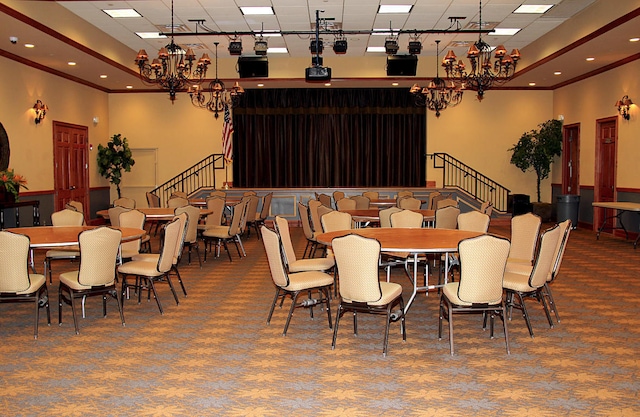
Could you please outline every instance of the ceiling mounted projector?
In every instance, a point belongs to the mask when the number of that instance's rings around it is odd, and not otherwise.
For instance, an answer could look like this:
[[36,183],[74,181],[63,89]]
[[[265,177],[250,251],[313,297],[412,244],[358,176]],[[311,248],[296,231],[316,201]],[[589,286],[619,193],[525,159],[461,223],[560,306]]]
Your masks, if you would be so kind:
[[326,82],[331,80],[331,68],[319,66],[312,66],[305,69],[305,82]]

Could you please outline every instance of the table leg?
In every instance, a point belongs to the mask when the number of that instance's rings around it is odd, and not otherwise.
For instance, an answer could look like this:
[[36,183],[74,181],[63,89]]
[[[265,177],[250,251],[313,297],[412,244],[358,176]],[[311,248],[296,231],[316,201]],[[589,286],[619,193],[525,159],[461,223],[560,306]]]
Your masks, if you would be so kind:
[[607,208],[603,208],[604,212],[604,218],[602,223],[598,230],[596,235],[596,239],[599,240],[600,234],[605,228],[607,220],[612,219],[617,219],[620,227],[616,227],[615,222],[612,226],[612,233],[616,228],[621,229],[625,232],[626,239],[628,239],[628,232],[625,227],[622,220],[622,215],[626,210],[614,210],[615,214],[607,217]]
[[417,294],[418,288],[417,280],[418,260],[418,254],[414,252],[413,257],[413,265],[414,263],[413,272],[413,277],[409,277],[412,281],[413,286],[413,290],[411,295],[409,299],[405,305],[404,312],[406,314],[410,307]]

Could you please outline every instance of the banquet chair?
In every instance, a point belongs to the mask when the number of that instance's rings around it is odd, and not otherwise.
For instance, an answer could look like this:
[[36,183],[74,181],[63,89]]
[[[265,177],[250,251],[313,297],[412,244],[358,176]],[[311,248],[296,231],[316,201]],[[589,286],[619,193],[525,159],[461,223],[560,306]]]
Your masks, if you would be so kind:
[[33,302],[35,306],[34,329],[34,339],[38,339],[38,329],[40,308],[46,308],[48,325],[50,325],[50,309],[48,295],[48,289],[45,275],[29,273],[28,263],[30,248],[30,240],[27,236],[3,230],[0,233],[0,303]]
[[378,192],[370,191],[366,191],[362,193],[362,196],[366,197],[370,200],[375,200],[379,199],[379,194]]
[[116,288],[116,266],[122,234],[119,230],[104,226],[81,232],[78,238],[81,256],[79,269],[75,271],[65,272],[59,275],[60,286],[58,291],[59,325],[62,325],[62,314],[63,302],[71,306],[76,335],[80,333],[76,311],[76,299],[94,296],[102,296],[103,317],[107,316],[106,304],[108,295],[115,299],[120,315],[122,326],[126,326],[120,297]]
[[[179,301],[169,274],[183,230],[182,221],[177,216],[163,228],[163,235],[161,239],[163,243],[161,252],[157,262],[149,262],[142,260],[133,260],[123,264],[118,267],[118,274],[122,279],[122,303],[124,309],[124,300],[132,287],[138,295],[138,304],[140,304],[142,290],[146,289],[153,293],[155,299],[161,315],[164,314],[161,302],[156,291],[155,283],[165,279],[169,285],[177,305]],[[129,283],[127,279],[130,276],[135,276],[135,282]]]
[[[83,214],[83,216],[84,216],[84,212],[83,203],[78,201],[72,200],[65,204],[65,209],[76,211]],[[83,221],[82,225],[86,225],[86,218],[87,217],[83,217]]]
[[329,208],[332,208],[332,199],[329,195],[321,193],[316,193],[316,199],[322,203],[322,205],[323,205]]
[[231,220],[229,225],[212,226],[206,229],[202,232],[202,236],[205,242],[205,249],[204,260],[206,263],[207,255],[207,243],[209,243],[209,250],[211,250],[211,241],[216,240],[216,257],[219,257],[220,249],[221,245],[224,246],[229,258],[230,262],[232,262],[232,258],[228,246],[228,242],[233,242],[235,245],[239,255],[241,258],[243,256],[238,245],[240,240],[241,226],[241,222],[245,212],[248,201],[243,199],[243,200],[233,206],[233,211]]
[[318,212],[318,208],[323,205],[319,200],[310,199],[307,206],[310,214],[311,221],[311,225],[312,229],[316,235],[322,232],[322,228],[320,220],[320,215]]
[[[146,220],[145,214],[138,210],[130,210],[120,214],[119,219],[119,225],[122,227],[127,227],[141,229],[143,228]],[[121,245],[121,257],[123,260],[127,260],[139,254],[141,249],[142,239],[137,239],[131,241],[123,242]]]
[[422,204],[421,200],[413,197],[404,197],[402,198],[398,198],[397,205],[398,207],[402,209],[417,210],[421,209],[421,204]]
[[[333,332],[332,349],[335,349],[340,319],[347,311],[353,313],[354,335],[358,334],[357,313],[378,314],[386,314],[386,322],[383,346],[383,356],[386,356],[388,345],[389,328],[391,322],[400,320],[401,330],[403,341],[406,341],[406,334],[404,308],[401,284],[380,281],[378,274],[378,264],[381,246],[377,240],[352,234],[346,236],[334,238],[332,244],[338,273],[340,277],[340,299]],[[397,306],[398,310],[392,311]]]
[[[332,327],[330,304],[330,288],[334,281],[332,276],[319,270],[308,270],[296,272],[287,269],[283,263],[281,243],[278,234],[265,226],[261,226],[262,239],[266,254],[272,279],[276,287],[276,292],[266,322],[270,323],[276,304],[280,298],[282,302],[288,296],[292,299],[291,304],[283,331],[283,337],[287,334],[288,328],[295,309],[301,307],[312,307],[317,304],[325,304],[328,318],[329,328]],[[298,298],[301,292],[311,293],[316,290],[321,294],[320,300],[309,297],[298,304]]]
[[491,216],[493,208],[493,204],[489,201],[486,201],[482,203],[479,210],[480,212],[488,215]]
[[132,209],[120,206],[115,206],[108,209],[108,214],[110,225],[113,227],[120,227],[120,214],[132,210]]
[[356,205],[357,205],[356,201],[350,198],[342,198],[342,199],[336,201],[336,207],[339,211],[350,210],[356,210]]
[[549,309],[553,311],[557,321],[559,324],[560,320],[556,305],[551,291],[550,284],[555,281],[562,262],[568,241],[569,236],[572,229],[572,225],[571,220],[568,219],[558,224],[560,229],[561,237],[556,248],[554,255],[554,265],[551,273],[547,278],[542,290],[542,294],[547,300]]
[[223,217],[226,204],[224,198],[217,197],[213,196],[206,199],[207,209],[211,211],[212,213],[206,216],[204,224],[197,224],[197,229],[201,232],[213,226],[221,226],[223,223]]
[[251,196],[255,196],[258,194],[254,191],[250,190],[249,191],[245,191],[243,194],[243,197]]
[[301,221],[303,232],[307,240],[307,244],[303,253],[303,258],[313,258],[317,249],[319,245],[316,238],[316,234],[313,230],[310,219],[309,211],[308,207],[303,204],[299,202],[297,204],[299,216]]
[[200,268],[202,268],[202,260],[199,252],[198,233],[198,224],[200,216],[200,208],[191,205],[188,206],[176,208],[175,211],[176,216],[182,213],[187,213],[187,225],[183,245],[188,248],[188,264],[191,264],[191,257],[192,249],[195,249],[198,259]]
[[426,208],[430,210],[436,210],[436,206],[437,202],[438,201],[444,198],[441,194],[440,192],[436,191],[429,193],[428,198],[427,206]]
[[257,232],[260,238],[260,226],[265,225],[265,220],[269,217],[272,199],[273,197],[273,192],[270,192],[263,197],[262,206],[260,212],[256,216],[255,224]]
[[181,198],[188,199],[188,195],[186,192],[180,191],[175,191],[170,195],[170,199],[173,198]]
[[390,216],[394,213],[404,210],[397,207],[393,207],[390,207],[385,209],[379,210],[379,215],[380,227],[392,227],[390,219]]
[[260,235],[257,226],[257,221],[256,223],[258,205],[261,199],[256,195],[250,195],[246,196],[248,201],[247,207],[246,209],[244,223],[245,223],[244,227],[247,233],[247,237],[249,237],[251,232],[251,227],[254,227],[256,231],[256,234],[260,239]]
[[510,270],[512,264],[522,264],[526,266],[531,266],[533,261],[541,225],[541,218],[535,214],[529,213],[515,216],[511,218],[511,247],[507,264],[507,271]]
[[542,292],[545,284],[554,266],[554,256],[557,246],[562,238],[560,229],[557,225],[543,232],[540,240],[540,244],[535,263],[530,274],[525,274],[506,270],[504,275],[503,286],[506,291],[506,302],[510,319],[513,307],[521,310],[531,337],[533,338],[534,334],[525,302],[525,298],[531,298],[535,299],[542,304],[545,313],[550,327],[553,328],[553,323],[546,302],[545,298]]
[[490,222],[490,218],[487,214],[477,211],[469,211],[471,212],[462,213],[458,215],[457,220],[459,230],[471,231],[485,233],[487,233]]
[[422,227],[424,219],[423,214],[409,210],[401,210],[403,211],[396,212],[390,215],[390,219],[391,227],[414,228],[418,228]]
[[490,337],[493,338],[494,318],[497,314],[503,322],[504,336],[507,353],[510,353],[505,304],[503,298],[503,277],[505,273],[505,267],[510,245],[508,239],[489,235],[483,235],[476,237],[462,240],[457,247],[461,263],[460,282],[450,282],[444,285],[441,293],[439,313],[438,340],[442,339],[443,318],[449,322],[449,335],[450,353],[454,356],[453,327],[453,315],[457,313],[482,313],[490,316]]
[[150,208],[156,208],[160,207],[160,199],[157,195],[150,192],[146,192],[146,197],[149,209]]
[[[48,250],[45,254],[44,263],[44,275],[49,277],[50,284],[52,283],[51,262],[57,260],[74,260],[80,257],[80,253],[78,248],[75,246],[66,249],[64,248]],[[52,213],[51,217],[52,225],[55,226],[82,226],[84,223],[84,216],[81,212],[70,209],[64,209],[60,211]]]
[[444,229],[457,229],[457,220],[460,210],[456,207],[450,206],[449,206],[435,210],[435,228]]
[[337,202],[340,200],[345,198],[345,193],[341,191],[335,191],[332,193],[333,201],[334,199],[334,204],[337,208]]
[[321,229],[322,231],[322,217],[326,214],[333,212],[334,210],[330,207],[323,205],[322,205],[317,208],[318,215],[320,219]]
[[[421,213],[403,209],[390,215],[390,223],[392,228],[421,228],[423,224],[424,218]],[[381,266],[384,266],[387,274],[387,282],[390,282],[390,267],[402,264],[408,277],[412,280],[412,275],[409,269],[410,261],[412,260],[411,253],[407,252],[387,252],[381,258]],[[426,258],[422,257],[418,258],[418,262],[425,262],[425,270],[424,275],[426,284],[428,274],[428,270],[426,262]]]
[[348,213],[333,210],[321,216],[321,220],[322,230],[325,233],[334,231],[345,230],[351,230],[353,225],[352,216]]
[[414,197],[414,193],[412,191],[404,190],[405,191],[400,191],[397,193],[397,197],[398,199],[406,197]]
[[189,202],[187,198],[185,198],[177,196],[173,196],[168,200],[167,205],[170,208],[174,208],[183,207],[189,205]]
[[353,197],[349,197],[356,202],[356,208],[354,209],[361,210],[366,210],[370,208],[370,200],[368,197],[364,196],[351,196]]
[[329,271],[334,268],[335,262],[332,256],[326,257],[297,259],[290,235],[288,220],[280,216],[276,216],[274,222],[275,230],[279,236],[283,251],[283,260],[288,272],[317,271]]
[[[176,214],[173,219],[178,219],[180,224],[181,229],[179,242],[176,246],[172,261],[172,265],[169,273],[170,275],[172,271],[176,276],[181,287],[184,295],[187,296],[187,292],[180,274],[178,267],[182,255],[190,219],[185,211],[181,213]],[[160,254],[143,253],[135,256],[131,259],[134,261],[141,261],[150,262],[157,264],[160,258]]]
[[439,209],[447,207],[455,207],[457,208],[459,204],[457,203],[459,202],[454,199],[450,198],[446,198],[440,200],[436,202],[436,210]]
[[117,206],[131,209],[135,209],[136,207],[136,201],[130,198],[124,197],[122,197],[115,200],[114,199],[113,206],[115,207]]
[[225,199],[226,199],[226,192],[221,190],[213,190],[215,191],[210,192],[209,196],[212,197],[219,197]]

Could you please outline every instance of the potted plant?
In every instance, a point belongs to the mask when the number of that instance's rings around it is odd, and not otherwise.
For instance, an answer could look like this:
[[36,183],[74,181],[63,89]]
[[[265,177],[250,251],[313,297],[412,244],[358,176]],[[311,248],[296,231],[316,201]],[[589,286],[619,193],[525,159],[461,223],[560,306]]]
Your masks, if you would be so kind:
[[20,175],[14,173],[14,169],[8,169],[0,172],[0,200],[4,202],[13,202],[18,201],[20,188],[28,189],[26,185],[27,183],[26,178]]
[[123,169],[127,172],[131,172],[131,168],[135,163],[131,151],[128,145],[127,138],[123,138],[120,134],[114,134],[106,146],[98,145],[98,149],[97,162],[100,175],[107,179],[116,186],[118,199],[121,195],[120,185]]
[[541,203],[541,196],[540,185],[542,180],[548,178],[551,168],[551,164],[556,156],[560,155],[562,151],[562,121],[552,119],[538,125],[539,129],[523,133],[521,137],[514,147],[509,149],[512,153],[510,162],[524,172],[531,169],[536,173],[537,204],[534,204],[534,212],[536,208],[543,213],[538,213],[543,219],[547,219],[551,217],[551,203]]

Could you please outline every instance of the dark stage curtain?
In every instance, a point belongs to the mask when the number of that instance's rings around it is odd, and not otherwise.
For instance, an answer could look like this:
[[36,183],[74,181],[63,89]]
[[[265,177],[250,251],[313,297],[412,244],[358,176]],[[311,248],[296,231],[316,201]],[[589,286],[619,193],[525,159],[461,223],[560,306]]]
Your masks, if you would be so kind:
[[416,187],[425,185],[425,156],[426,118],[424,108],[415,107],[411,96],[406,89],[267,89],[247,91],[239,107],[234,108],[234,186],[246,188],[345,187]]

